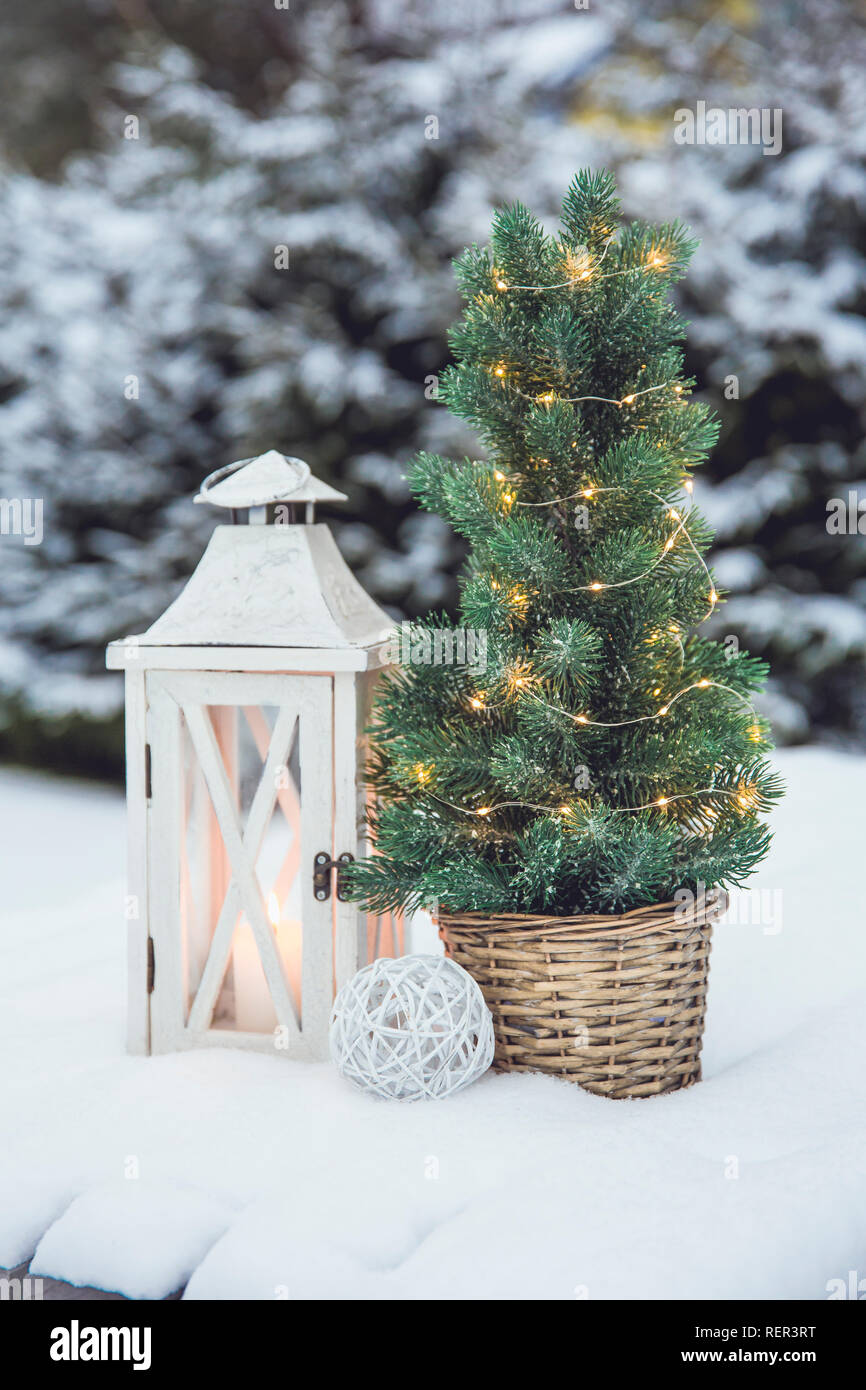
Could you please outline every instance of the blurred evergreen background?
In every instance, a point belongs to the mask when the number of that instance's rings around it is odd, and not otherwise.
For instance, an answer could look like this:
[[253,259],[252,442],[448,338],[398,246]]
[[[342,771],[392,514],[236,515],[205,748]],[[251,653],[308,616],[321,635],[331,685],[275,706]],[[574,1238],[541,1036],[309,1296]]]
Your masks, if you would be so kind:
[[[691,324],[686,365],[723,421],[721,441],[694,494],[716,528],[715,573],[729,595],[714,625],[773,663],[767,708],[780,739],[866,743],[866,536],[827,534],[827,499],[866,493],[863,418],[866,395],[866,22],[862,5],[835,0],[644,0],[519,0],[318,0],[86,0],[32,0],[0,11],[0,71],[4,96],[0,156],[0,497],[45,498],[43,544],[0,536],[0,757],[112,777],[122,769],[120,680],[103,672],[104,643],[147,626],[174,596],[200,555],[215,519],[190,503],[203,474],[271,446],[300,455],[351,498],[330,520],[359,579],[397,617],[452,603],[461,552],[445,524],[413,507],[401,475],[415,448],[478,453],[477,443],[431,397],[431,382],[448,359],[445,332],[458,309],[449,260],[471,239],[485,240],[492,207],[518,198],[549,219],[577,167],[603,164],[617,171],[628,216],[688,221],[703,241],[680,301]],[[784,149],[774,158],[757,146],[675,144],[674,111],[697,104],[782,108]],[[278,246],[289,247],[289,269],[274,266]]]

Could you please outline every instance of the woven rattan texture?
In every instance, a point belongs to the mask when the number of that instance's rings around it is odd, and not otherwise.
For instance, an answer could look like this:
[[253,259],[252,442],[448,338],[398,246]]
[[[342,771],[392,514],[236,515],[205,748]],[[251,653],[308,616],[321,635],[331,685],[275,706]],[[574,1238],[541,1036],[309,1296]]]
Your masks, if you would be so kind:
[[616,1099],[653,1096],[691,1085],[700,1079],[700,1053],[704,1026],[712,923],[725,908],[724,895],[683,906],[667,903],[641,908],[621,916],[546,917],[440,913],[438,922],[447,953],[478,981],[493,1018],[496,1044],[494,1066],[498,1070],[535,1071],[564,1077],[589,1091]]

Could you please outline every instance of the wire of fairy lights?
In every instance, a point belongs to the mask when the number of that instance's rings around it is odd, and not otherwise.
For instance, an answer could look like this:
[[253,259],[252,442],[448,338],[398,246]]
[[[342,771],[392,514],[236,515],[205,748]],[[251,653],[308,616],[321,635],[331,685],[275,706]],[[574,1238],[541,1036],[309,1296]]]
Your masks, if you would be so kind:
[[[587,585],[560,591],[566,593],[588,591],[596,592],[607,589],[626,587],[641,580],[654,571],[674,544],[677,535],[681,532],[704,570],[710,585],[709,609],[697,626],[708,620],[714,611],[718,598],[710,571],[693,541],[686,527],[675,510],[669,514],[680,522],[677,529],[666,543],[664,551],[648,569],[628,580],[608,583],[595,581]],[[622,406],[632,404],[638,397],[673,386],[675,393],[680,394],[684,388],[679,383],[665,382],[654,386],[637,390],[621,398],[608,398],[592,395],[571,398],[558,396],[552,391],[533,397],[515,388],[517,394],[525,399],[547,404],[559,401],[566,403],[575,403],[585,401],[596,401]],[[597,493],[619,490],[612,488],[598,489],[587,487],[567,497],[539,503],[523,503],[506,493],[510,505],[516,501],[517,505],[531,507],[552,506],[579,496],[590,498]],[[494,375],[503,378],[507,375],[507,368],[501,364],[493,369]],[[690,480],[686,480],[685,486],[687,491],[691,491]],[[504,476],[498,472],[494,475],[500,480],[504,480]]]
[[[661,553],[649,567],[637,575],[625,580],[608,582],[596,580],[588,584],[560,590],[559,593],[596,592],[627,587],[644,579],[662,563],[674,545],[678,536],[682,534],[705,573],[710,589],[708,596],[709,606],[707,613],[694,626],[700,626],[712,615],[719,600],[711,572],[704,559],[694,542],[683,519],[675,508],[668,508],[668,516],[677,522],[677,526],[666,540]],[[579,496],[590,498],[597,493],[627,490],[623,488],[597,488],[587,487],[569,497],[538,503],[522,503],[510,494],[506,494],[509,506],[514,505],[531,507],[552,506]],[[653,490],[648,490],[650,495],[656,498],[667,508],[666,500]],[[504,480],[504,475],[497,472],[493,475],[500,481]],[[689,483],[687,479],[686,486],[690,492]]]
[[[553,388],[533,394],[522,391],[519,387],[511,385],[510,389],[523,399],[536,404],[551,405],[555,403],[570,404],[592,401],[611,404],[621,408],[631,405],[640,397],[672,387],[676,395],[681,395],[684,388],[681,383],[671,380],[644,388],[637,388],[620,398],[611,398],[590,394],[573,397],[561,396]],[[490,368],[492,375],[504,385],[509,374],[508,365],[501,361]]]
[[[714,787],[705,787],[668,796],[660,796],[652,801],[632,806],[605,808],[613,814],[638,812],[644,810],[663,809],[669,804],[703,795],[721,795],[735,798],[742,813],[755,808],[754,788],[741,786],[737,789]],[[574,807],[566,805],[555,806],[519,800],[509,800],[476,808],[467,808],[451,802],[428,789],[428,794],[435,800],[462,814],[484,819],[498,811],[515,808],[532,810],[564,816],[572,814]]]
[[[534,395],[526,393],[516,387],[512,387],[516,394],[525,399],[538,404],[549,404],[558,403],[569,404],[593,401],[612,404],[621,408],[632,404],[640,397],[672,386],[676,394],[682,394],[682,384],[667,381],[650,387],[638,389],[621,398],[608,398],[590,394],[576,397],[561,396],[552,390]],[[493,374],[502,378],[507,374],[507,369],[500,371],[500,367],[496,367]]]
[[[561,706],[552,704],[539,696],[529,688],[529,678],[520,674],[513,682],[515,688],[528,698],[582,726],[617,728],[655,721],[666,716],[674,704],[693,690],[710,688],[723,690],[732,695],[748,709],[753,721],[757,721],[758,716],[751,702],[733,687],[706,677],[701,678],[684,687],[667,700],[654,713],[629,719],[616,721],[605,721],[595,720],[584,714],[573,714]],[[490,705],[479,696],[474,696],[468,701],[472,708],[481,711],[495,710],[506,706],[509,702],[505,700]],[[757,724],[753,722],[751,728],[756,728]]]
[[494,266],[492,273],[495,287],[499,292],[518,291],[527,291],[542,292],[572,287],[593,280],[604,280],[630,274],[642,273],[649,269],[657,271],[668,268],[670,262],[663,252],[655,251],[643,265],[636,265],[609,272],[597,277],[596,272],[603,262],[613,242],[612,237],[607,243],[601,257],[592,264],[584,265],[566,280],[548,285],[523,285],[507,283]]
[[[603,581],[594,581],[587,585],[578,586],[560,592],[579,592],[583,591],[598,592],[611,589],[627,587],[644,579],[662,563],[675,544],[677,538],[681,533],[703,569],[710,587],[708,596],[709,606],[707,613],[694,626],[699,626],[711,616],[719,599],[710,570],[694,542],[680,513],[674,508],[668,508],[668,517],[677,522],[676,527],[667,538],[661,553],[647,569],[627,580],[607,582]],[[649,490],[650,494],[667,507],[665,500],[656,492]],[[612,492],[617,489],[605,489]],[[588,490],[584,490],[585,497]]]
[[582,714],[574,715],[569,711],[543,700],[530,690],[523,692],[531,699],[583,726],[610,728],[624,727],[646,722],[652,722],[666,716],[674,704],[692,690],[713,688],[723,690],[732,695],[746,707],[754,720],[758,718],[753,706],[742,694],[726,684],[707,678],[701,678],[680,690],[663,704],[655,713],[620,721],[599,721]]
[[[758,717],[751,703],[737,690],[724,683],[704,677],[680,690],[653,714],[622,721],[597,721],[583,715],[574,715],[570,712],[541,699],[530,690],[522,690],[523,694],[580,725],[613,728],[654,721],[667,715],[674,704],[692,690],[714,688],[726,691],[746,706],[755,722]],[[743,812],[754,807],[753,788],[745,788],[741,785],[738,789],[704,787],[668,796],[661,795],[651,801],[631,806],[607,808],[615,813],[638,812],[643,810],[662,809],[672,803],[705,795],[734,796]],[[519,800],[510,800],[478,808],[468,808],[449,801],[428,788],[428,794],[441,803],[462,814],[485,818],[497,811],[512,808],[534,810],[546,813],[570,814],[574,808],[567,806],[556,806]],[[485,711],[500,708],[506,701],[491,705],[476,695],[469,702],[473,708]],[[435,769],[419,765],[415,772],[422,786],[428,782]],[[759,732],[759,725],[753,721],[749,731],[753,739]],[[525,677],[518,677],[515,684],[521,688],[527,683]]]

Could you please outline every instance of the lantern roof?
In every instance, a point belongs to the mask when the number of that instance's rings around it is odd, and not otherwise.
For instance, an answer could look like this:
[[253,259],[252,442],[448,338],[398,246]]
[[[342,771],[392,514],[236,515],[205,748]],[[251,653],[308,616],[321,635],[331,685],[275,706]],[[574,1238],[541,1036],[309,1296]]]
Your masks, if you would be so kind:
[[[119,668],[134,660],[156,665],[159,650],[173,647],[242,649],[249,654],[269,648],[294,652],[294,661],[315,650],[342,669],[364,669],[380,661],[373,651],[388,638],[394,623],[358,583],[342,556],[327,525],[312,522],[313,502],[343,500],[343,495],[312,476],[307,463],[272,450],[256,458],[241,460],[209,475],[194,500],[248,514],[253,524],[217,524],[199,564],[173,603],[142,635],[110,644],[109,665]],[[289,523],[267,521],[269,504],[305,502],[303,524],[292,508]]]
[[145,645],[279,646],[336,649],[367,646],[384,641],[393,627],[393,622],[357,582],[340,553],[329,529],[325,524],[251,526],[217,525],[204,555],[180,595],[140,638]]
[[306,463],[299,458],[284,455],[273,449],[259,456],[240,460],[218,469],[205,478],[194,501],[228,509],[239,510],[283,502],[311,502],[344,501],[347,496],[314,476]]

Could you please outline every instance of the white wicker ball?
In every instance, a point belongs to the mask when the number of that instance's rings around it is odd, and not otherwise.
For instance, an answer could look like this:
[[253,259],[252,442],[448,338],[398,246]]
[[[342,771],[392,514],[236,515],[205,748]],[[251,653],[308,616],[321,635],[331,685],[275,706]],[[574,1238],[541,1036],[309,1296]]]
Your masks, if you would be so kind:
[[331,1056],[341,1075],[361,1088],[384,1098],[403,1100],[446,1097],[479,1077],[492,1063],[494,1049],[493,1022],[478,984],[463,968],[445,956],[411,955],[394,959],[382,957],[358,972],[338,993],[332,1010],[329,1035]]

